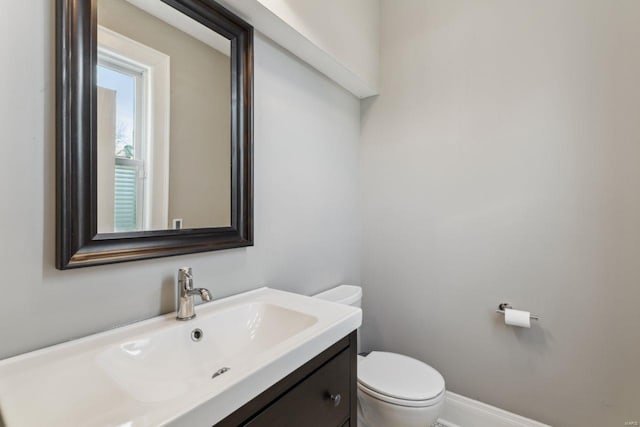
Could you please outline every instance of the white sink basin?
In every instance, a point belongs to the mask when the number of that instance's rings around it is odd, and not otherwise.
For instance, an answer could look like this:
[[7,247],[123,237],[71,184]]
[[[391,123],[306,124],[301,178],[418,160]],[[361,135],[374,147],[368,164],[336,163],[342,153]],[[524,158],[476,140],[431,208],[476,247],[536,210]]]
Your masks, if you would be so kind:
[[[137,400],[146,403],[164,402],[178,397],[198,387],[205,386],[210,382],[212,374],[220,369],[246,365],[273,347],[316,323],[318,318],[272,304],[258,302],[239,305],[204,316],[199,321],[160,331],[110,346],[97,355],[97,365],[117,384]],[[202,331],[200,341],[194,342],[191,338],[191,331],[196,327]]]
[[[0,411],[7,427],[38,426],[117,426],[128,427],[176,424],[194,426],[212,426],[361,324],[361,310],[287,292],[263,288],[257,290],[198,306],[196,319],[184,322],[175,321],[175,313],[0,361]],[[201,332],[199,341],[195,341],[191,333],[198,328]]]

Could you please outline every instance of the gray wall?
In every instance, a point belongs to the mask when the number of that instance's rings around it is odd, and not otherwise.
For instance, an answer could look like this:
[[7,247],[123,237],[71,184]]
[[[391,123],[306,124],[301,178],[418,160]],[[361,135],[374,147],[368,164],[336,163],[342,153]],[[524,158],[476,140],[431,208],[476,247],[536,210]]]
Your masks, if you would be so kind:
[[4,165],[0,170],[0,219],[3,224],[0,247],[0,358],[6,357],[174,310],[175,294],[175,271],[182,265],[193,266],[197,285],[209,288],[217,298],[265,285],[303,293],[313,293],[340,281],[359,281],[359,247],[357,198],[359,166],[359,102],[352,96],[262,38],[256,36],[255,59],[255,247],[68,271],[57,271],[54,267],[54,154],[53,1],[7,2],[0,18],[0,62],[0,124]]
[[[526,1],[382,0],[382,95],[363,104],[362,120],[364,215],[363,275],[365,347],[398,351],[423,359],[442,372],[450,390],[556,426],[622,426],[626,420],[640,420],[640,178],[640,1],[556,0]],[[493,310],[503,300],[541,314],[540,323],[528,331],[504,326]]]

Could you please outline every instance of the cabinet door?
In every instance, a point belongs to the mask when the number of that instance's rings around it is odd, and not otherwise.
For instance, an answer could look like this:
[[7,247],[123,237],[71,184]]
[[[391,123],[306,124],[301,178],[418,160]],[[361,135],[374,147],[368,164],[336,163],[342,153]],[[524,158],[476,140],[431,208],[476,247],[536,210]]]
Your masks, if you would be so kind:
[[336,356],[260,413],[244,426],[251,427],[341,427],[349,417],[350,393],[350,356],[348,348]]

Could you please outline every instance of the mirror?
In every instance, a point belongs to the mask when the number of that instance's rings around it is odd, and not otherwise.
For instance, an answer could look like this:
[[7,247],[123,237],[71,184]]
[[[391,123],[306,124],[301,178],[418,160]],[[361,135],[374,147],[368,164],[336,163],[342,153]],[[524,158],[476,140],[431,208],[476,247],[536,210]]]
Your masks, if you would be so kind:
[[212,0],[57,0],[58,99],[58,237],[57,266],[61,269],[252,245],[252,27]]
[[230,226],[231,196],[230,41],[158,0],[98,0],[97,67],[97,127],[98,233]]

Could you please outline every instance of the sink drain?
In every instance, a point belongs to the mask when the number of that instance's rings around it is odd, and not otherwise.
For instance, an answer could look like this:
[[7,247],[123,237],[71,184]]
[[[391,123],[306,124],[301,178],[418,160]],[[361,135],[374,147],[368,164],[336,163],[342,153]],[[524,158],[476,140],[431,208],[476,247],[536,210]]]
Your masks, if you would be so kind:
[[198,328],[195,328],[191,333],[191,339],[196,342],[200,341],[202,338],[204,334],[202,330]]

